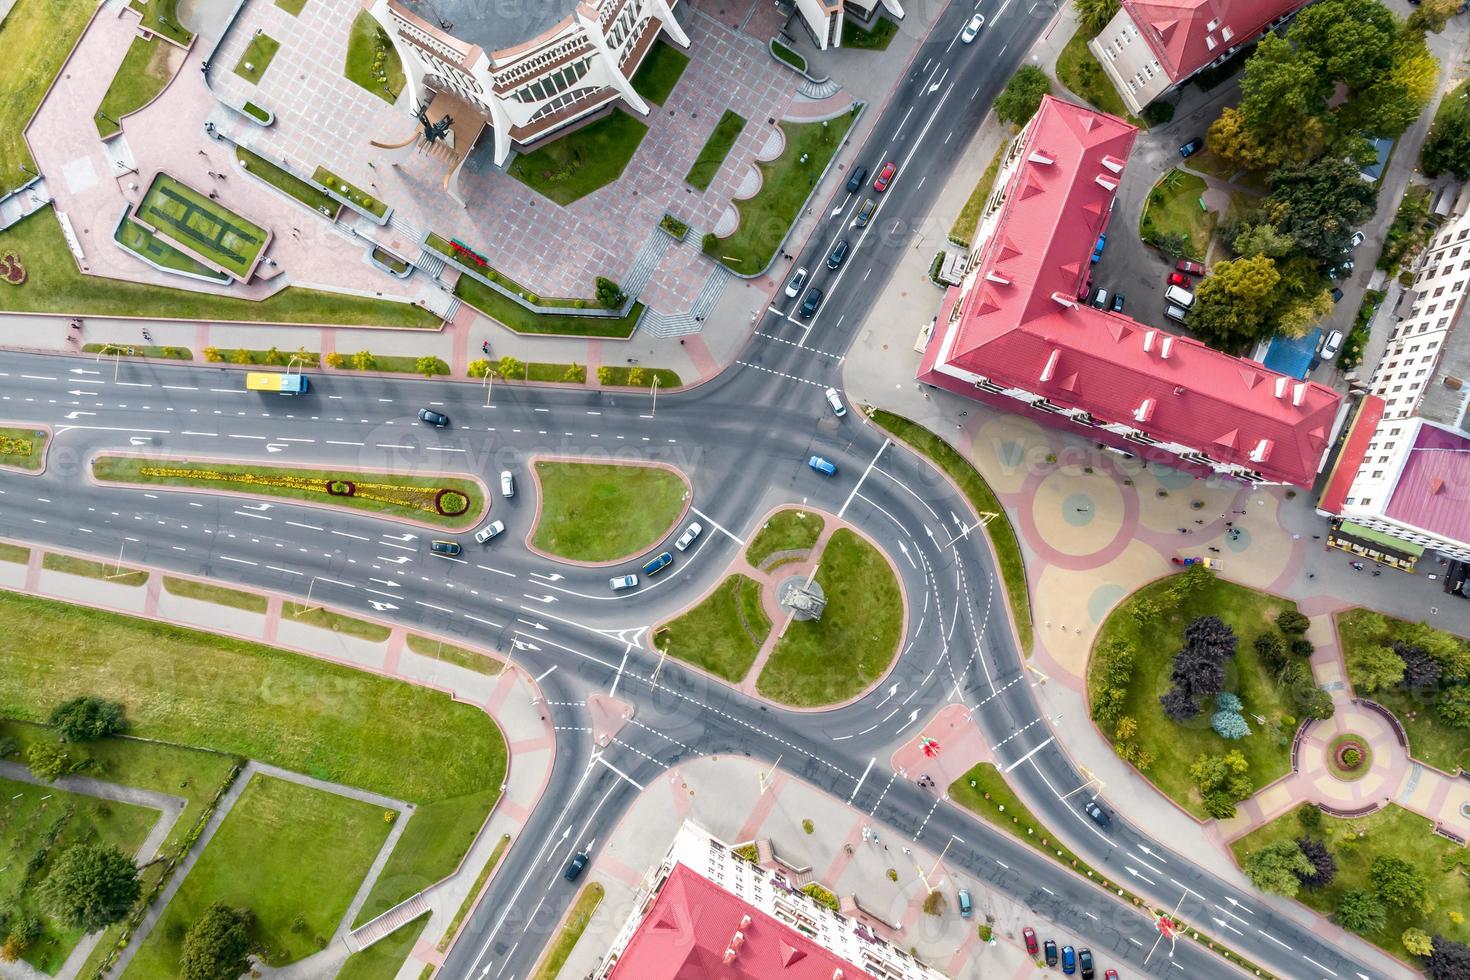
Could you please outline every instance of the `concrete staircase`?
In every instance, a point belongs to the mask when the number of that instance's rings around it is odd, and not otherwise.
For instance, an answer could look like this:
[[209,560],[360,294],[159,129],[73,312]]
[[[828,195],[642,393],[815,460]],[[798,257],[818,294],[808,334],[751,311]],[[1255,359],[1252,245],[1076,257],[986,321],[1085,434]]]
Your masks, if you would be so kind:
[[804,81],[799,85],[797,90],[800,95],[814,101],[819,101],[830,97],[840,91],[842,87],[840,83],[829,78],[820,82],[808,80]]
[[647,284],[672,243],[672,238],[656,228],[641,247],[621,286],[626,295],[637,298]]
[[691,308],[683,313],[667,314],[650,310],[646,313],[639,326],[639,331],[646,331],[657,337],[677,337],[695,334],[702,330],[703,322],[715,305],[732,275],[722,267],[716,266],[707,279]]
[[367,948],[388,935],[403,925],[430,911],[430,903],[426,892],[420,892],[343,937],[347,946],[354,952]]

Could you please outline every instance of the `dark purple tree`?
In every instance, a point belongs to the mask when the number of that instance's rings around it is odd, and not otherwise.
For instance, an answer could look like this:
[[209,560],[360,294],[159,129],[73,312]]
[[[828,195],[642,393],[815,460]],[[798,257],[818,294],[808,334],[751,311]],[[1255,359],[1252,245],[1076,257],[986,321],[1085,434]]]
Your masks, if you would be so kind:
[[1314,869],[1310,875],[1300,876],[1303,886],[1310,889],[1326,888],[1334,879],[1337,871],[1337,863],[1324,842],[1320,839],[1304,836],[1296,839],[1297,846],[1312,864]]

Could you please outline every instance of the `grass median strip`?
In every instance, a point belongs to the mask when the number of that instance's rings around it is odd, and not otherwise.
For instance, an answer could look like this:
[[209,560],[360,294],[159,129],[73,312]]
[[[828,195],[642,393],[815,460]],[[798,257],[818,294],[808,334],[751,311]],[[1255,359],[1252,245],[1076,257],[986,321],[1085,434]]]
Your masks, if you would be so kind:
[[316,211],[335,216],[340,206],[335,199],[281,167],[241,146],[236,146],[237,161],[251,174]]
[[796,509],[785,509],[771,516],[747,546],[746,559],[752,566],[759,568],[772,556],[782,552],[796,552],[811,553],[826,524],[821,514]]
[[282,619],[294,621],[305,625],[340,633],[371,642],[385,642],[391,634],[391,630],[385,626],[348,616],[321,607],[309,608],[298,612],[289,602],[282,615]]
[[655,635],[655,645],[675,658],[691,663],[732,682],[738,682],[747,674],[770,630],[771,624],[761,604],[761,584],[746,576],[737,574],[728,577],[701,603],[660,628]]
[[461,274],[455,285],[455,295],[471,306],[515,332],[526,334],[547,334],[615,338],[625,338],[631,335],[644,310],[643,305],[635,302],[627,315],[620,317],[602,317],[536,313],[470,276]]
[[576,561],[605,562],[636,556],[665,538],[683,512],[688,488],[682,476],[661,466],[542,461],[534,465],[543,505],[530,543],[548,554]]
[[416,520],[451,529],[465,529],[473,525],[485,507],[485,494],[478,481],[461,477],[419,477],[341,470],[321,470],[99,455],[93,462],[93,476],[99,481],[215,490],[250,496],[280,497],[330,506],[367,511]]
[[0,465],[10,466],[33,471],[39,470],[42,466],[48,434],[45,430],[14,427],[0,427]]
[[91,560],[63,554],[48,553],[43,556],[42,565],[44,569],[78,576],[110,581],[122,585],[135,587],[145,585],[148,579],[148,572],[117,564]]
[[564,925],[553,944],[549,947],[539,967],[532,976],[532,980],[555,980],[590,921],[593,914],[604,897],[604,888],[600,883],[592,882],[584,887],[568,913]]
[[202,582],[170,576],[164,576],[163,583],[165,590],[171,594],[259,614],[263,614],[267,611],[268,601],[265,596]]
[[494,871],[512,841],[510,834],[503,834],[495,846],[484,866],[477,876],[474,883],[467,893],[454,917],[450,922],[437,946],[439,952],[444,952],[456,936],[461,924],[477,901],[486,882]]
[[504,667],[502,662],[492,657],[461,647],[415,634],[409,633],[406,638],[406,646],[414,653],[483,674],[494,676],[501,673]]
[[870,416],[872,420],[927,458],[947,474],[959,487],[977,513],[992,513],[999,516],[984,528],[995,551],[1023,655],[1030,656],[1033,639],[1033,628],[1025,566],[1016,533],[994,491],[971,463],[941,437],[920,425],[890,412],[875,409]]
[[30,549],[26,547],[0,542],[0,561],[21,564],[28,564],[30,555]]

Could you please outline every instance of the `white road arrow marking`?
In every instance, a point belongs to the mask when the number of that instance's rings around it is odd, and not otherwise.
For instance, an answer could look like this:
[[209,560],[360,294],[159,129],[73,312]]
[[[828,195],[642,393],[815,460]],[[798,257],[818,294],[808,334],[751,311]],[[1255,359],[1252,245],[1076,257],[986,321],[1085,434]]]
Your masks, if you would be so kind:
[[1143,875],[1131,866],[1125,866],[1125,870],[1130,874],[1149,884],[1155,884],[1152,880]]
[[1144,853],[1149,855],[1161,863],[1168,863],[1163,857],[1146,845],[1139,844],[1138,849]]
[[67,392],[69,395],[76,396],[96,396],[100,393],[93,391],[85,391],[78,389],[74,389]]
[[1230,924],[1225,920],[1214,916],[1213,920],[1217,925],[1239,935],[1243,935],[1245,934]]
[[130,444],[134,446],[145,445],[150,444],[152,440],[147,437],[142,437],[134,436],[129,439]]
[[551,595],[534,596],[527,594],[523,594],[524,597],[531,600],[541,602],[546,604],[550,604],[558,601],[556,597]]
[[86,411],[75,410],[66,414],[65,418],[69,420],[74,420],[82,416],[94,416],[98,413]]
[[243,509],[259,511],[264,511],[272,508],[274,505],[267,503],[260,503],[258,504],[249,504],[241,505]]
[[554,573],[549,575],[545,575],[540,573],[530,573],[531,576],[543,579],[547,581],[554,582],[560,581],[565,577],[560,574]]
[[894,683],[887,692],[882,700],[874,707],[880,707],[895,695],[900,686],[900,683]]
[[290,445],[278,443],[268,443],[266,447],[268,453],[277,453],[289,448]]
[[393,604],[376,600],[369,600],[371,606],[377,611],[382,611],[395,610],[399,608],[398,606]]
[[543,624],[536,621],[529,621],[518,617],[517,621],[533,628],[539,631],[547,631],[549,628]]
[[518,639],[513,640],[513,645],[515,649],[522,649],[527,650],[538,651],[542,648],[534,644]]
[[400,565],[414,560],[407,556],[396,556],[390,559],[382,556],[374,556],[380,561],[390,564]]
[[382,537],[388,540],[393,540],[406,542],[417,539],[418,535],[410,533],[396,534],[383,534]]
[[914,709],[911,713],[910,717],[906,723],[897,730],[900,733],[916,721],[919,714],[919,709]]
[[78,374],[95,375],[99,375],[100,371],[82,368],[72,368],[69,373]]

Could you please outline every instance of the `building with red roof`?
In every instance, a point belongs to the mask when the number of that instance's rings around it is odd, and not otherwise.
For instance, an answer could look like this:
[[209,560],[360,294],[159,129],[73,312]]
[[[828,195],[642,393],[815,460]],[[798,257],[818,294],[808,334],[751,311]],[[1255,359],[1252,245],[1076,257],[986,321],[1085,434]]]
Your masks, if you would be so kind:
[[1130,112],[1139,113],[1150,103],[1199,72],[1219,64],[1306,5],[1309,0],[1122,0],[1119,12],[1088,46],[1123,98]]
[[918,374],[921,381],[1065,428],[1124,453],[1154,459],[1204,475],[1217,474],[1252,483],[1283,483],[1309,487],[1323,464],[1338,419],[1341,397],[1330,388],[1281,375],[1252,360],[1233,357],[1194,340],[1142,324],[1123,314],[1093,308],[1086,301],[1093,250],[1107,229],[1115,194],[1137,130],[1120,119],[1047,96],[1033,119],[1010,145],[981,218],[976,247],[963,282],[949,290],[925,346]]
[[865,925],[827,907],[801,891],[782,874],[736,856],[729,847],[689,822],[677,834],[668,856],[652,874],[631,915],[593,976],[598,980],[944,980],[943,976],[882,939]]

